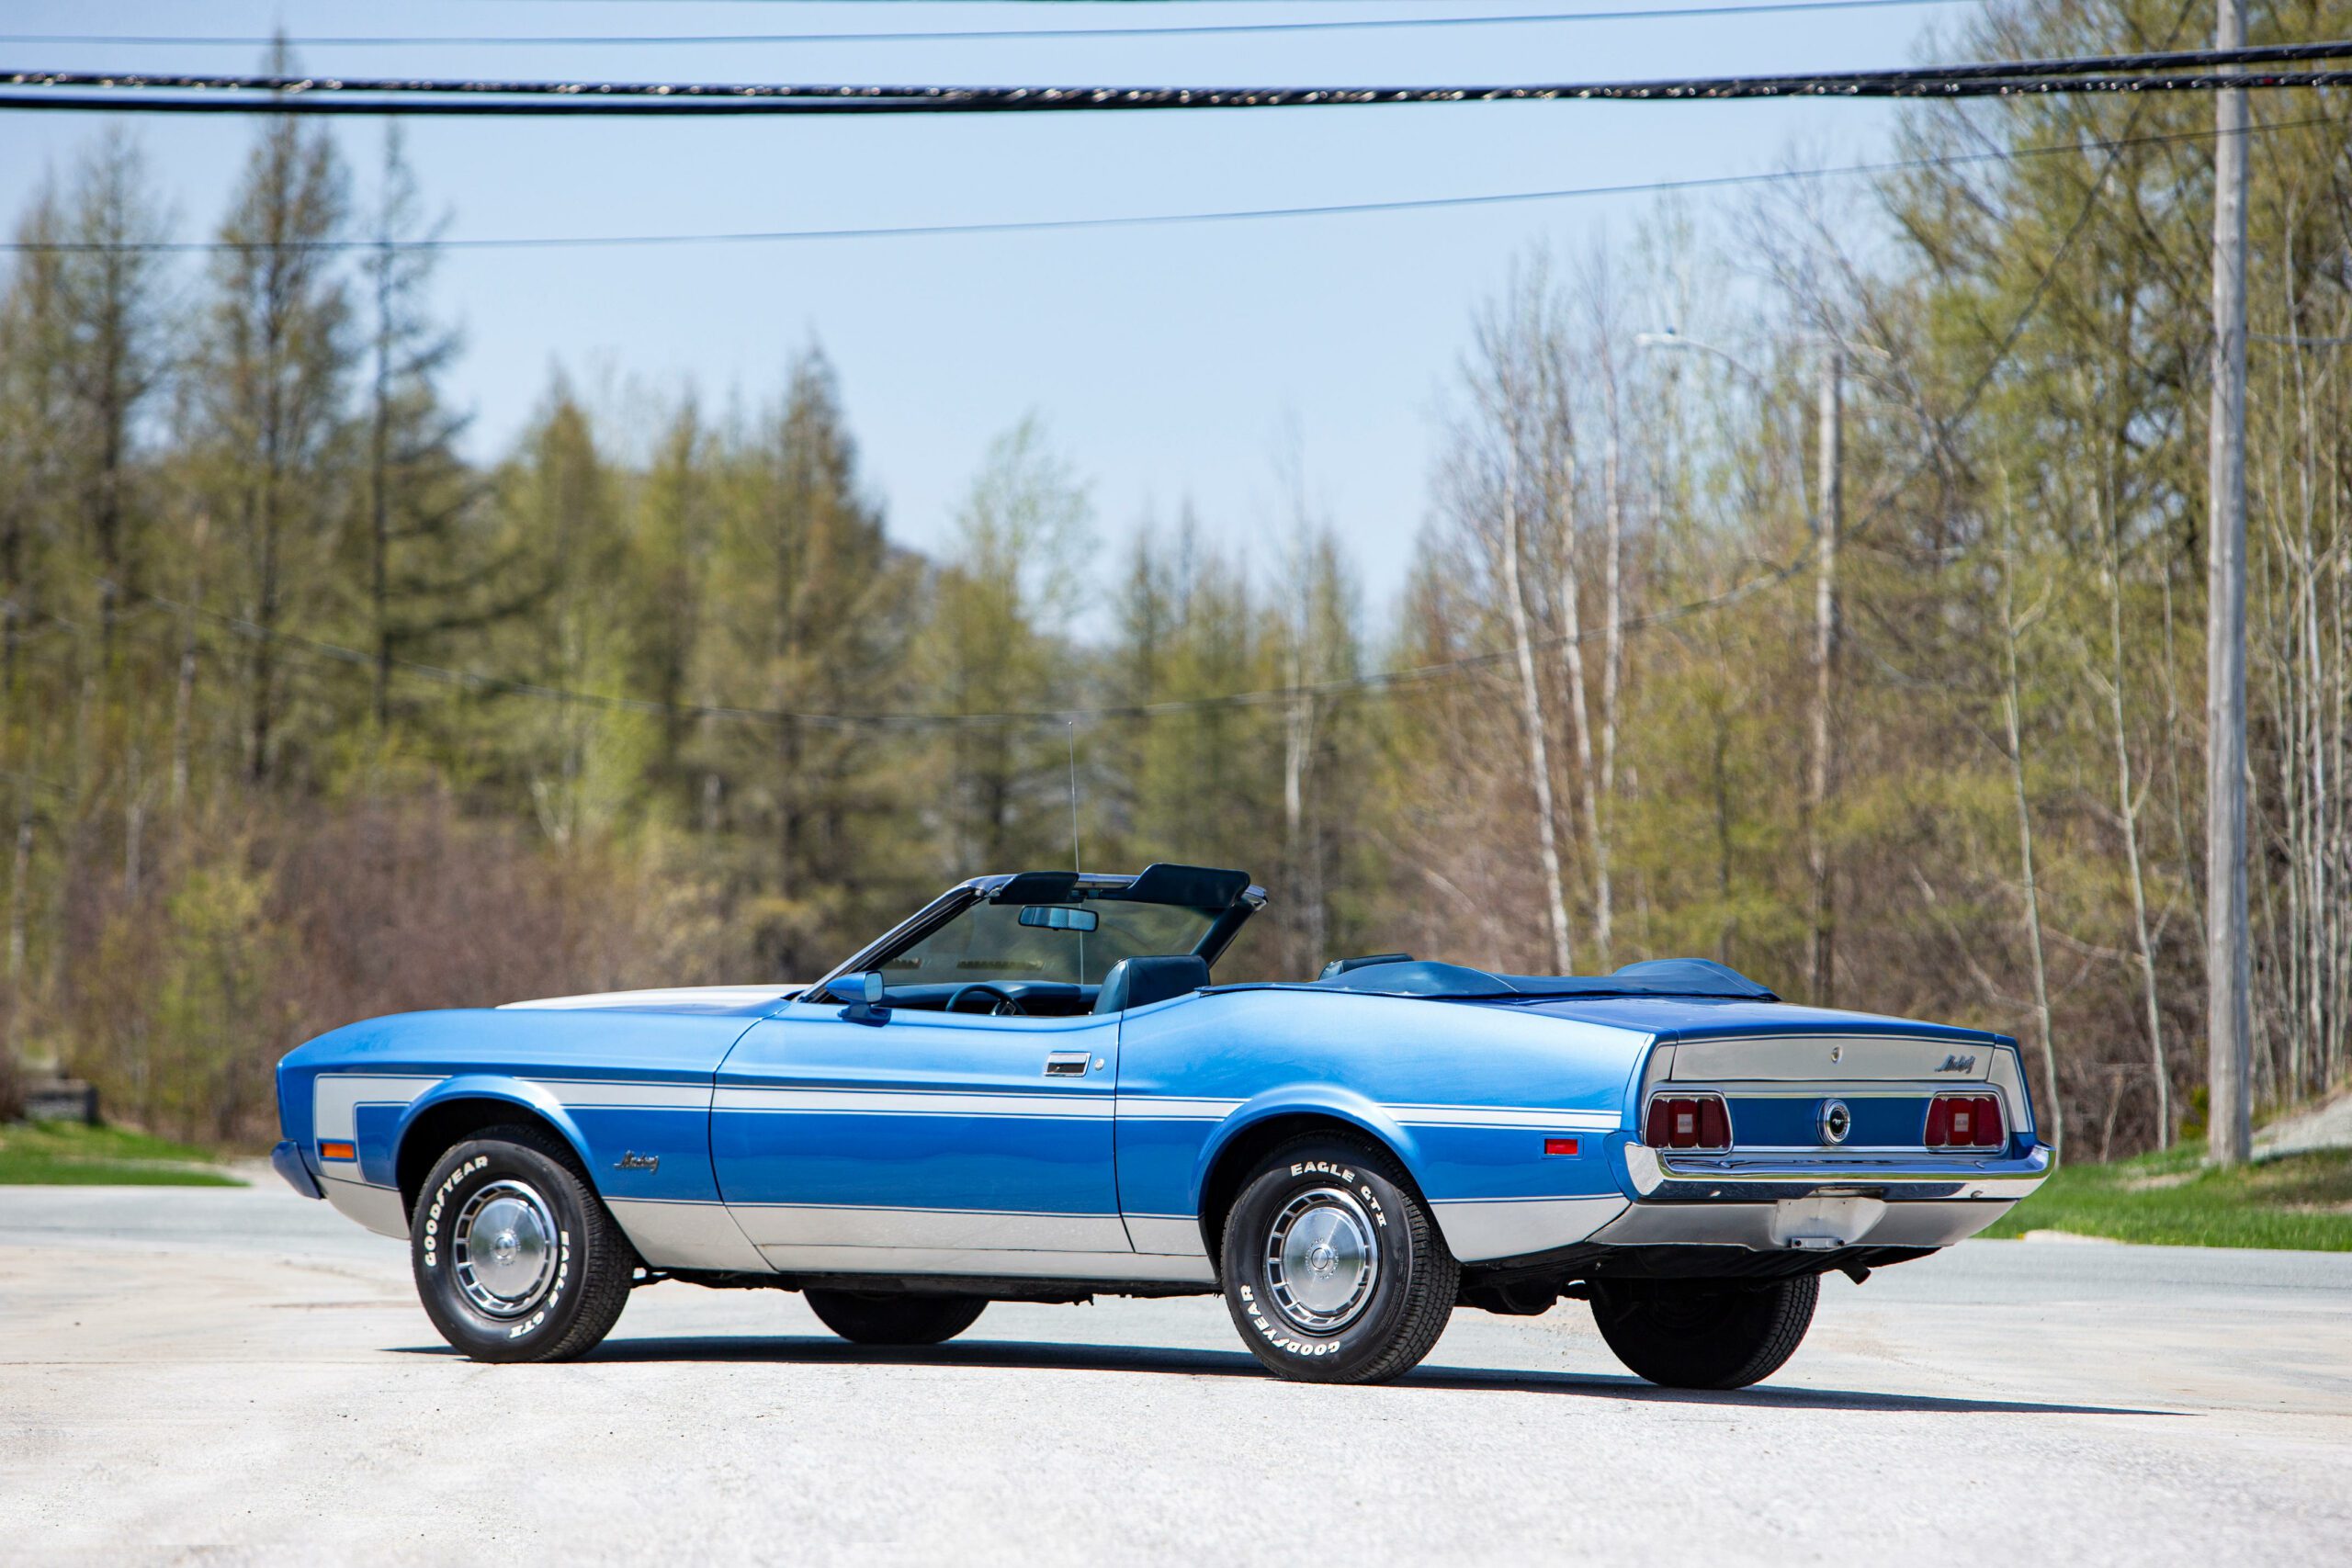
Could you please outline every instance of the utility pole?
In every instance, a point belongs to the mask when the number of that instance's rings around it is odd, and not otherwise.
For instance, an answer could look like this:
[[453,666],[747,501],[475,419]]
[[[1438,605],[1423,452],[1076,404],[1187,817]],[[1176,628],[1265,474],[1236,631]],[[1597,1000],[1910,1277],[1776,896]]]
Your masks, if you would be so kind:
[[[2240,1163],[2250,1157],[2250,944],[2246,864],[2245,480],[2247,186],[2247,100],[2243,88],[2216,93],[2213,318],[2209,464],[2209,511],[2207,939],[2210,1100],[2208,1161],[2220,1167]],[[2245,46],[2245,0],[2220,0],[2216,43],[2222,50]]]
[[1815,686],[1807,807],[1807,843],[1811,886],[1811,997],[1815,1005],[1834,1006],[1835,888],[1826,823],[1836,782],[1833,707],[1838,635],[1837,566],[1842,515],[1842,348],[1834,342],[1824,344],[1818,394],[1818,511],[1815,526],[1817,570],[1814,661]]

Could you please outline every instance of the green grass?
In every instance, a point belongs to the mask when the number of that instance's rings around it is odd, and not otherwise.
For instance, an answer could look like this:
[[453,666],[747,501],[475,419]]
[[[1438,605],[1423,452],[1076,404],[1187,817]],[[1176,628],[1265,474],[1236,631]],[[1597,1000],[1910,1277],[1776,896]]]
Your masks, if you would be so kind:
[[2054,1230],[2138,1243],[2352,1251],[2352,1150],[2328,1150],[2289,1156],[2227,1171],[2202,1168],[2201,1148],[2192,1146],[2110,1164],[2065,1164],[2034,1194],[1984,1235],[2012,1238],[2030,1230]]
[[0,1124],[0,1184],[62,1184],[241,1186],[241,1181],[220,1170],[203,1151],[119,1127],[91,1127],[74,1122],[38,1121]]

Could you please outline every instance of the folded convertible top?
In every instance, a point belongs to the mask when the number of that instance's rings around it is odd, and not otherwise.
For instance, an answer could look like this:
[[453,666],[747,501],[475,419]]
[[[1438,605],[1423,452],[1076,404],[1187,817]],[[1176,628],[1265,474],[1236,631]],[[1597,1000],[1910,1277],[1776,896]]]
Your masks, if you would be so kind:
[[1611,997],[1713,998],[1778,1001],[1777,994],[1723,964],[1696,957],[1632,963],[1605,976],[1506,976],[1444,962],[1402,959],[1360,965],[1310,983],[1317,988],[1383,994],[1464,998],[1522,996],[1533,998]]

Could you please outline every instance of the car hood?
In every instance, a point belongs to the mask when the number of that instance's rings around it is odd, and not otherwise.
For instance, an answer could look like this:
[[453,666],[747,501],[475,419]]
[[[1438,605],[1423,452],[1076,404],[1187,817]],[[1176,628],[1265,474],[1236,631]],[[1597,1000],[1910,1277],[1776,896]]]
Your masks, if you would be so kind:
[[757,1015],[794,998],[805,987],[800,985],[772,984],[630,990],[531,999],[504,1003],[502,1010],[571,1010],[644,1012]]

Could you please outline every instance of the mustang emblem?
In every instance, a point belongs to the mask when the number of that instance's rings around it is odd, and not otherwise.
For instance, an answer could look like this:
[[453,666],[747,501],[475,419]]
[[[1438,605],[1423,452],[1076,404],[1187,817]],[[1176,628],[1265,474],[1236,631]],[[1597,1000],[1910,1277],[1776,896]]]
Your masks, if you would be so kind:
[[626,1152],[612,1168],[618,1170],[641,1170],[650,1172],[658,1171],[661,1156],[653,1155],[639,1155],[633,1152]]
[[1841,1100],[1830,1100],[1823,1102],[1817,1114],[1817,1129],[1822,1145],[1832,1146],[1841,1145],[1851,1133],[1852,1118],[1849,1108]]
[[1977,1064],[1975,1055],[1949,1054],[1936,1071],[1940,1072],[1972,1072]]

